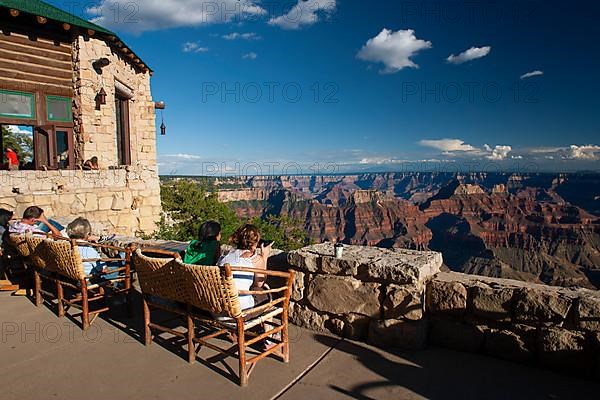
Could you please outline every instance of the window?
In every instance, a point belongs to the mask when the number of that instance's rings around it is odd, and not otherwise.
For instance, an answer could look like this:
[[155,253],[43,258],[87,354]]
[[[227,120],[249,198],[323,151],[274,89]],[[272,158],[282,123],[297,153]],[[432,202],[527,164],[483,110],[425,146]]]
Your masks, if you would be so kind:
[[34,95],[30,93],[21,92],[4,90],[0,90],[0,116],[10,118],[33,119],[35,118],[35,104]]
[[68,169],[74,167],[73,138],[72,129],[49,125],[47,126],[39,126],[35,128],[34,142],[35,152],[35,165],[37,169]]
[[47,117],[48,121],[54,121],[71,122],[72,120],[71,99],[67,97],[48,96],[46,97],[47,111]]
[[119,165],[131,165],[130,148],[129,114],[129,101],[128,99],[117,94],[115,98],[116,114],[116,130],[117,154]]

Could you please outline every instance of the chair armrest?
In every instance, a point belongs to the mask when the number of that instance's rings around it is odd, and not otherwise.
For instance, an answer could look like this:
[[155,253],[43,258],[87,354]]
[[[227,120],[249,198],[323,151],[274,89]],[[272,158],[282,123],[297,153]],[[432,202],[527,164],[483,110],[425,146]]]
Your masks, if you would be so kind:
[[248,272],[257,273],[263,275],[270,276],[274,276],[288,279],[292,277],[293,273],[291,270],[287,272],[262,269],[257,268],[241,267],[231,266],[231,271]]

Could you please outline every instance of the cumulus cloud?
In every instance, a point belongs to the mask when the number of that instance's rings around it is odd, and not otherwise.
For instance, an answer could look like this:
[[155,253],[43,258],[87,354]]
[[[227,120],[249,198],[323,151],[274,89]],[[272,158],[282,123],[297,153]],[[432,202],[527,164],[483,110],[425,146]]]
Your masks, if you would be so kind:
[[600,146],[594,145],[584,145],[580,146],[576,145],[572,145],[563,152],[563,158],[571,159],[584,160],[599,160]]
[[145,0],[139,3],[133,2],[126,3],[121,0],[100,0],[99,4],[86,9],[87,13],[93,17],[91,21],[110,29],[126,31],[137,33],[182,27],[192,27],[217,23],[239,22],[252,17],[265,15],[267,11],[251,0],[221,0],[217,1],[211,0]]
[[462,140],[458,139],[440,139],[436,140],[421,140],[417,143],[423,146],[433,148],[441,151],[445,153],[456,152],[470,152],[478,150],[474,146],[467,144]]
[[[486,155],[486,159],[498,161],[507,159],[509,155],[512,150],[512,147],[507,145],[497,145],[493,148],[485,143],[484,149],[488,154]],[[521,156],[517,156],[517,158],[519,157]]]
[[174,160],[197,160],[202,159],[202,157],[198,155],[185,153],[179,153],[175,154],[168,154],[161,156],[164,158]]
[[491,50],[491,46],[486,46],[482,47],[472,47],[465,51],[464,51],[457,55],[452,54],[447,57],[447,62],[453,64],[460,64],[477,59],[487,56]]
[[267,22],[271,25],[277,26],[284,29],[293,30],[299,29],[305,26],[309,26],[317,23],[320,19],[320,15],[324,14],[327,16],[331,15],[336,9],[336,0],[298,0],[298,3],[291,8],[286,14],[272,18]]
[[520,76],[520,78],[521,80],[533,77],[538,76],[544,75],[544,72],[539,70],[535,70],[524,74]]
[[369,39],[356,56],[361,60],[378,63],[383,63],[385,67],[380,73],[395,73],[405,68],[418,68],[418,66],[410,59],[421,50],[432,48],[432,42],[423,40],[416,38],[414,30],[400,30],[395,32],[384,28],[376,37]]
[[201,47],[199,43],[197,42],[187,42],[182,45],[182,51],[186,53],[203,53],[208,51],[209,49],[206,47]]
[[263,38],[262,37],[253,32],[243,33],[234,32],[229,34],[221,36],[223,39],[232,41],[235,40],[260,40]]
[[481,157],[486,158],[490,160],[499,161],[507,159],[512,151],[512,146],[504,145],[497,145],[492,147],[487,144],[480,148],[467,143],[460,139],[438,139],[436,140],[421,140],[417,143],[422,146],[429,147],[441,151],[443,155]]
[[250,52],[242,55],[242,59],[247,60],[253,60],[257,59],[258,55],[254,52]]

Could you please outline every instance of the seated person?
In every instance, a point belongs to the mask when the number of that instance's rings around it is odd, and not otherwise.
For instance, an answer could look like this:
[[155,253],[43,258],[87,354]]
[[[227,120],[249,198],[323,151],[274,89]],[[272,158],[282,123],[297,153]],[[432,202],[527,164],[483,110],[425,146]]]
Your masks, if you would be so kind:
[[203,223],[200,227],[197,240],[192,240],[185,251],[184,263],[196,265],[216,265],[220,255],[221,225],[216,221],[210,220]]
[[85,161],[83,165],[83,169],[86,170],[98,170],[99,168],[98,162],[98,158],[95,156],[90,159]]
[[[98,260],[102,257],[95,248],[84,243],[79,243],[78,247],[80,254],[82,260],[97,260],[95,261],[83,261],[84,272],[86,276],[93,275],[106,280],[118,278],[118,272],[110,272],[116,268],[108,266],[105,262]],[[91,237],[91,224],[87,219],[79,217],[67,225],[67,233],[69,238],[84,242],[89,242]]]
[[53,234],[57,236],[63,236],[60,229],[57,226],[58,224],[49,221],[44,214],[44,210],[37,206],[30,206],[24,211],[22,219],[13,223],[9,227],[9,233],[24,234],[30,232],[34,234],[44,234],[48,232],[43,229],[46,228]]
[[[257,227],[251,224],[247,224],[240,228],[232,235],[230,240],[234,248],[218,262],[219,266],[227,264],[233,267],[244,267],[262,269],[266,270],[268,258],[270,255],[272,244],[265,246],[260,244],[260,252],[257,251],[261,236]],[[266,276],[250,272],[234,271],[233,278],[236,286],[238,290],[261,290],[265,281]],[[242,310],[247,310],[267,301],[269,297],[266,295],[240,295],[239,298]]]
[[13,212],[2,208],[0,208],[0,238],[2,238],[2,243],[4,243],[4,237],[7,233],[9,229],[9,224],[13,217]]

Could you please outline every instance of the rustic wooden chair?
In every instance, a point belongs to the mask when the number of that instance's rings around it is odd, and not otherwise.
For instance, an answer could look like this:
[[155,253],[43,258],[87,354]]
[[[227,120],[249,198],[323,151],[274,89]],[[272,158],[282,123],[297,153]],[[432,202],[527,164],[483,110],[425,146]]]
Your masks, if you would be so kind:
[[[131,286],[131,274],[130,270],[132,249],[121,249],[101,244],[84,242],[58,237],[43,238],[26,234],[25,238],[28,245],[28,262],[33,265],[35,302],[38,307],[43,303],[43,295],[57,299],[58,316],[63,317],[68,308],[73,307],[80,309],[81,313],[77,315],[82,317],[82,330],[87,330],[100,313],[110,310],[106,306],[91,310],[90,303],[105,298],[104,288],[119,282],[124,283],[122,288],[114,287],[112,291],[114,295],[125,295],[128,303]],[[82,262],[97,262],[95,261],[112,262],[122,262],[125,266],[111,270],[118,273],[118,277],[97,282],[90,283],[89,279],[94,277],[85,275]],[[80,259],[79,244],[99,249],[108,248],[124,252],[125,258]],[[42,278],[55,283],[56,287],[56,294],[42,290]],[[70,298],[65,298],[64,287],[73,288],[74,295]]]
[[[283,272],[229,266],[199,266],[183,264],[176,254],[167,255],[148,249],[137,249],[134,258],[134,264],[143,294],[145,337],[145,344],[150,345],[152,341],[152,329],[188,339],[188,362],[194,364],[198,350],[204,346],[227,355],[236,355],[239,361],[239,384],[246,387],[250,375],[258,361],[273,353],[279,355],[285,363],[289,361],[288,312],[294,271]],[[246,271],[279,278],[285,282],[283,286],[259,292],[236,290],[232,274],[237,271]],[[187,330],[184,334],[151,321],[151,308],[161,309],[177,314],[187,321]],[[241,310],[238,295],[251,294],[256,293],[280,295],[272,301],[249,310]],[[263,351],[248,359],[247,354],[248,347],[267,340],[276,344]],[[224,338],[236,342],[233,347],[226,349],[208,341],[217,338]],[[196,338],[195,321],[203,328],[209,328],[208,334]],[[181,305],[179,307],[166,306],[164,301],[156,301],[156,297]],[[251,330],[259,325],[271,327],[263,332],[255,332]],[[281,332],[281,339],[274,339],[273,335]]]

